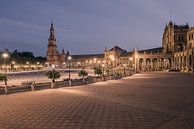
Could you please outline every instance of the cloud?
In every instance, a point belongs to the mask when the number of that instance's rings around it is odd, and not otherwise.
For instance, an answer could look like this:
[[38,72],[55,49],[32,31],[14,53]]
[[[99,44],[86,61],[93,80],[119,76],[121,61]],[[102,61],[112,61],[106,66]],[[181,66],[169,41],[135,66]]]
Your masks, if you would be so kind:
[[29,23],[22,21],[20,21],[6,17],[0,17],[0,24],[8,25],[13,26],[21,27],[26,28],[32,28],[42,30],[48,29],[43,26],[37,24]]

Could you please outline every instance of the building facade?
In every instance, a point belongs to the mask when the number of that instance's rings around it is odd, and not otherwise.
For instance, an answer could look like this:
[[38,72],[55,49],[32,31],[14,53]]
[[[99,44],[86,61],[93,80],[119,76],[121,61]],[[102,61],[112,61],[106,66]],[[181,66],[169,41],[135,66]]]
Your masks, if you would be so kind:
[[71,55],[63,51],[60,55],[57,50],[56,41],[55,37],[54,32],[53,24],[51,24],[50,34],[47,55],[47,62],[50,64],[55,63],[59,65],[64,64],[69,64],[68,58],[66,57],[71,56],[71,66],[76,68],[83,68],[87,67],[91,68],[99,66],[102,67],[102,66],[108,69],[114,69],[118,68],[127,67],[139,71],[155,71],[170,70],[170,69],[174,70],[178,70],[186,72],[194,72],[194,27],[189,27],[189,24],[183,25],[177,25],[171,21],[165,27],[162,39],[162,46],[157,48],[143,50],[139,50],[135,49],[129,52],[123,49],[118,46],[114,46],[113,48],[109,49],[105,48],[104,53],[100,54],[76,55]]

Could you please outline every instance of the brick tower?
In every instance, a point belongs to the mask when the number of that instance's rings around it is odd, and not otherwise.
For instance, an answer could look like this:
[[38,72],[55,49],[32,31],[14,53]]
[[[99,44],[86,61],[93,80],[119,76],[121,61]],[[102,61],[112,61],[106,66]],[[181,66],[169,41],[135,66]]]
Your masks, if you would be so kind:
[[56,37],[55,36],[53,23],[51,23],[50,31],[50,35],[48,41],[48,45],[47,54],[46,56],[47,62],[49,65],[49,66],[53,65],[58,66],[60,65],[59,55],[60,55],[57,49]]

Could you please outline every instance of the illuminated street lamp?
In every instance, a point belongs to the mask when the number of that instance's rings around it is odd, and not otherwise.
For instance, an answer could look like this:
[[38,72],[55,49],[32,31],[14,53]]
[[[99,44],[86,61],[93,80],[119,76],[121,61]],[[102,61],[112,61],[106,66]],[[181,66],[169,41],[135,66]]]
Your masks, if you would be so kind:
[[55,66],[56,65],[52,64],[52,79],[51,88],[54,88],[54,81],[55,83],[54,76],[54,72]]
[[80,62],[77,62],[77,67],[81,66],[80,65]]
[[27,67],[26,65],[27,69],[28,70],[29,65],[28,67],[29,63],[28,60],[26,63]]
[[95,64],[97,59],[95,58],[94,58],[94,62]]
[[102,71],[103,77],[103,81],[105,81],[104,70],[105,65],[103,63],[102,65]]
[[100,66],[101,61],[99,59],[98,62],[98,66]]
[[14,72],[14,69],[15,61],[12,61],[11,64],[11,68]]
[[135,53],[135,74],[137,71],[137,67],[138,55],[139,54]]
[[5,84],[5,94],[9,93],[8,92],[7,85],[7,70],[6,59],[9,58],[9,54],[7,53],[3,53],[2,56],[4,59],[5,72],[5,76],[4,80]]
[[126,76],[126,64],[123,65],[124,69],[124,76]]
[[71,86],[71,77],[70,64],[72,58],[73,57],[69,56],[68,57],[69,70],[68,73],[69,71],[69,86]]
[[129,66],[132,71],[133,71],[134,66],[133,63],[133,57],[130,57],[129,60]]
[[116,61],[114,56],[112,55],[110,55],[111,65],[112,69],[111,71],[112,75],[113,73],[114,62],[116,65],[115,61]]
[[37,70],[39,66],[37,66],[41,63],[37,62],[36,65]]

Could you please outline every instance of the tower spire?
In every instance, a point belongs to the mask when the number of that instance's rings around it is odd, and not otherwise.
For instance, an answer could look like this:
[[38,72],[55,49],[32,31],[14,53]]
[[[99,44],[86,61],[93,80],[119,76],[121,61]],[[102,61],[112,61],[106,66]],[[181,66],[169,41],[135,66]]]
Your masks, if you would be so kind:
[[48,39],[55,39],[54,28],[53,21],[51,21],[50,34],[50,38]]

